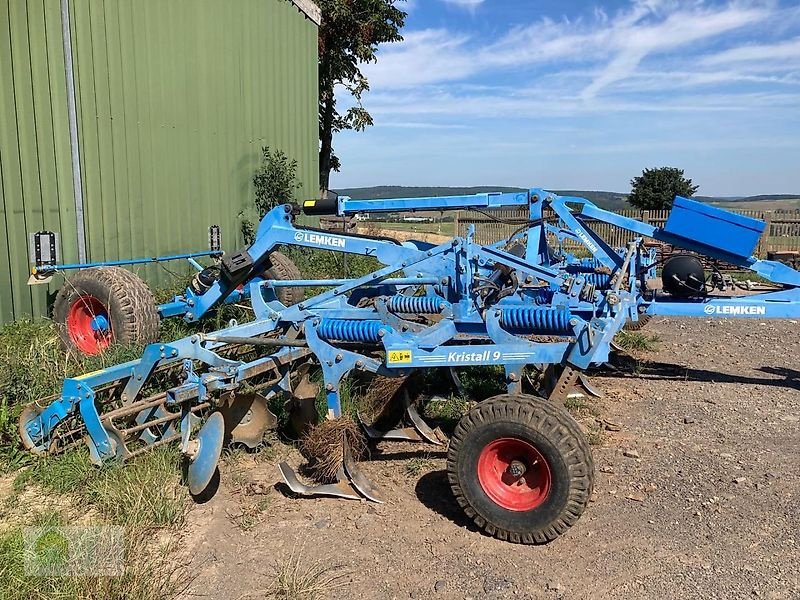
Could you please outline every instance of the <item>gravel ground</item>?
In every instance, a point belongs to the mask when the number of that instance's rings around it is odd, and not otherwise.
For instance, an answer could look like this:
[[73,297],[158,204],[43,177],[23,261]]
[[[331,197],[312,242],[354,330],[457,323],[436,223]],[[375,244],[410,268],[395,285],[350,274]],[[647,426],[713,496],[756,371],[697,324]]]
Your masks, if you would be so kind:
[[[342,578],[326,591],[329,598],[553,599],[558,598],[800,599],[800,434],[800,380],[795,357],[800,349],[796,322],[723,321],[655,319],[646,331],[661,338],[657,351],[645,354],[635,372],[604,372],[593,375],[592,382],[606,394],[597,407],[602,418],[621,427],[608,433],[594,452],[598,471],[595,495],[583,517],[566,535],[543,547],[511,545],[479,534],[455,505],[446,482],[443,451],[431,446],[387,445],[362,468],[391,498],[384,505],[325,499],[291,499],[281,494],[275,464],[247,460],[225,469],[218,495],[191,511],[186,535],[187,560],[198,576],[184,596],[222,598],[263,597],[288,557],[299,556],[306,567],[316,561],[339,568]],[[417,459],[418,471],[406,468],[412,458]],[[289,458],[296,466],[301,459],[294,453]]]

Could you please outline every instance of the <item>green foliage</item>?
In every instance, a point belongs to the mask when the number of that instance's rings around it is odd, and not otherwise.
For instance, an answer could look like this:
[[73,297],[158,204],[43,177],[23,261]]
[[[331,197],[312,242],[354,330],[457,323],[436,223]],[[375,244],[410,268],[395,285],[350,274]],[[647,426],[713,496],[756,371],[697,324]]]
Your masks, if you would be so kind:
[[[298,163],[296,159],[291,159],[280,149],[272,149],[268,146],[263,146],[261,163],[253,178],[254,192],[254,205],[259,220],[268,212],[277,205],[291,203],[296,200],[296,191],[302,186],[297,178]],[[245,243],[250,244],[255,239],[256,225],[250,220],[243,217],[241,229]]]
[[671,167],[659,168],[645,169],[641,176],[636,177],[631,181],[632,191],[627,200],[632,206],[641,210],[664,210],[671,209],[675,196],[691,197],[700,187],[692,184],[692,180],[684,177],[684,170]]
[[[139,598],[149,600],[160,600],[174,597],[192,580],[181,562],[170,557],[175,548],[172,542],[162,543],[172,537],[160,535],[158,531],[167,526],[171,532],[183,523],[188,501],[186,490],[178,485],[179,451],[175,448],[164,447],[138,457],[125,464],[108,464],[99,469],[91,465],[87,451],[83,448],[58,456],[38,460],[18,475],[14,482],[15,503],[6,502],[3,508],[15,510],[15,514],[2,514],[5,527],[0,535],[0,600],[60,598],[66,599],[103,598]],[[23,530],[24,525],[52,526],[77,524],[125,526],[125,570],[121,575],[110,577],[34,577],[25,572]],[[64,557],[57,552],[50,552],[42,557],[57,567]],[[42,494],[38,491],[43,491],[48,503],[46,508],[42,508]],[[68,502],[55,499],[58,494],[67,494]],[[22,499],[36,499],[23,509]],[[30,488],[33,493],[21,493]],[[80,557],[68,556],[72,560]]]
[[[97,599],[120,600],[135,598],[139,600],[165,600],[173,598],[185,588],[190,578],[181,562],[170,559],[170,547],[153,548],[150,539],[133,532],[127,532],[125,540],[125,570],[118,576],[68,576],[39,577],[27,574],[24,561],[26,554],[23,530],[17,526],[0,533],[0,600],[46,600],[50,599],[73,600]],[[59,525],[60,519],[51,519],[49,525]]]
[[460,380],[466,394],[469,399],[477,401],[481,401],[497,395],[506,393],[507,389],[505,382],[505,373],[502,367],[498,366],[477,366],[475,367],[461,367],[457,369]]
[[59,455],[39,459],[17,477],[14,486],[19,491],[35,483],[46,491],[58,494],[70,494],[78,496],[84,505],[91,505],[112,523],[140,528],[162,527],[182,524],[187,506],[186,490],[178,485],[180,469],[180,456],[177,447],[169,446],[155,449],[125,463],[108,462],[99,468],[92,466],[86,449],[82,448]]
[[[406,13],[395,6],[398,0],[318,0],[317,4],[321,10],[323,19],[319,31],[319,106],[320,152],[320,188],[328,190],[330,170],[339,170],[339,159],[333,154],[332,142],[334,133],[348,129],[360,131],[373,124],[372,118],[362,104],[362,96],[369,88],[368,81],[359,68],[361,64],[375,61],[378,44],[402,41],[400,30],[404,24]],[[354,105],[343,114],[337,112],[335,91],[336,85],[346,89],[352,97]]]
[[653,352],[658,349],[658,343],[662,340],[656,335],[649,335],[641,332],[622,330],[615,337],[615,342],[624,349],[630,351],[637,350],[635,351]]

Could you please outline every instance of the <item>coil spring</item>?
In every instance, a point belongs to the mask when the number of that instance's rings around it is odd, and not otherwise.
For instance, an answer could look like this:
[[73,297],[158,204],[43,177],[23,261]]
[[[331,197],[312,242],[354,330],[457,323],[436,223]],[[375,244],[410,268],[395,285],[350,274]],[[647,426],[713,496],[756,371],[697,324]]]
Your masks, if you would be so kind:
[[597,273],[589,273],[584,275],[584,279],[586,280],[587,284],[594,286],[598,290],[608,290],[611,286],[611,275],[607,274]]
[[381,321],[373,320],[353,320],[331,319],[322,319],[317,329],[317,334],[321,339],[351,342],[368,342],[377,343],[381,340],[380,330],[385,327]]
[[565,269],[568,273],[576,274],[577,273],[591,273],[604,266],[597,258],[591,257],[581,259],[578,263],[567,265]]
[[556,290],[551,288],[535,288],[533,291],[532,298],[536,305],[543,305],[550,304],[554,296]]
[[572,316],[568,308],[518,307],[503,309],[501,316],[501,322],[504,328],[515,333],[544,334],[566,334],[572,332],[569,322]]
[[445,303],[441,298],[428,296],[422,297],[423,296],[416,297],[397,295],[390,298],[387,304],[387,308],[390,312],[398,314],[430,314],[441,313],[445,307]]

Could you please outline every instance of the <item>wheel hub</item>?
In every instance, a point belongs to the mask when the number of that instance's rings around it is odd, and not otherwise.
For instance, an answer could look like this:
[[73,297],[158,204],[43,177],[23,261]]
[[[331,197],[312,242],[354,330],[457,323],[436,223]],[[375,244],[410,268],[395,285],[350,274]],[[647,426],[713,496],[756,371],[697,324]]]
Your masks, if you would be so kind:
[[107,308],[98,298],[90,295],[83,295],[76,299],[69,308],[66,320],[67,333],[77,348],[85,354],[97,354],[108,348],[112,342],[112,334],[109,315]]
[[478,459],[478,478],[482,489],[493,502],[507,510],[518,512],[534,510],[543,504],[550,492],[552,481],[550,470],[545,459],[537,448],[529,442],[518,438],[501,438],[488,443],[481,452]]

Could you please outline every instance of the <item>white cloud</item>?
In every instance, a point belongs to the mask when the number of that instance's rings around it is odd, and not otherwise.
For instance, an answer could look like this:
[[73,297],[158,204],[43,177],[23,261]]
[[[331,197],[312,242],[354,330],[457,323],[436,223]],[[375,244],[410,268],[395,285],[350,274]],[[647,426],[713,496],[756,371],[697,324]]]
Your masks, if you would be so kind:
[[611,16],[597,9],[590,19],[556,21],[546,18],[512,29],[493,42],[487,43],[466,33],[435,29],[407,32],[405,42],[382,49],[377,63],[364,69],[374,88],[400,88],[465,80],[499,71],[523,70],[556,64],[565,69],[583,65],[593,65],[595,74],[580,93],[588,100],[608,87],[633,76],[643,61],[649,57],[679,51],[684,52],[694,44],[710,42],[724,34],[764,22],[775,12],[771,2],[745,3],[738,1],[707,7],[703,1],[640,0]]
[[467,8],[474,8],[484,3],[485,0],[441,0],[448,4],[454,5]]
[[767,61],[772,61],[789,59],[800,62],[800,37],[783,42],[770,45],[751,45],[734,48],[712,55],[704,59],[703,63],[707,65],[716,65],[740,62]]

